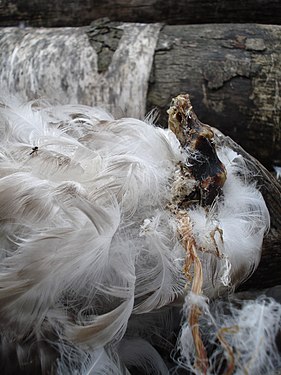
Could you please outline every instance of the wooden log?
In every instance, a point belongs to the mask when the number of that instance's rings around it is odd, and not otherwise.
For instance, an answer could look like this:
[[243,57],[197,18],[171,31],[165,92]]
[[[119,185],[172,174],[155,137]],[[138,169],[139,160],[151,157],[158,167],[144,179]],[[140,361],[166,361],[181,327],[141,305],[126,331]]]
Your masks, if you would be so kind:
[[146,99],[149,77],[160,25],[156,24],[135,24],[109,25],[105,22],[98,22],[90,28],[52,28],[48,29],[18,28],[6,28],[0,29],[0,80],[3,92],[3,86],[10,93],[15,93],[28,100],[38,97],[43,97],[54,103],[78,103],[88,105],[101,105],[111,112],[114,116],[130,116],[140,118],[145,116]]
[[281,101],[280,92],[281,72],[278,66],[281,62],[281,26],[247,25],[212,25],[162,26],[158,24],[129,24],[111,23],[104,20],[97,21],[87,28],[40,29],[24,28],[5,28],[0,31],[0,78],[3,85],[29,99],[40,95],[63,103],[76,102],[92,105],[104,104],[115,115],[143,117],[147,111],[155,107],[160,110],[160,122],[164,127],[167,123],[167,111],[171,98],[180,93],[189,92],[196,111],[202,120],[218,128],[231,137],[268,168],[272,169],[273,164],[281,165]]
[[64,103],[73,102],[94,105],[102,103],[115,114],[139,117],[143,117],[146,111],[156,107],[160,110],[160,124],[167,124],[167,111],[171,98],[180,93],[189,92],[199,117],[204,121],[221,130],[232,138],[267,167],[271,170],[273,164],[281,165],[281,100],[280,93],[281,72],[278,67],[281,61],[281,26],[247,25],[211,25],[165,26],[160,30],[161,24],[129,24],[111,23],[105,20],[97,21],[87,28],[43,29],[19,28],[5,28],[0,31],[0,81],[10,89],[30,99],[36,96],[44,96]]
[[2,0],[0,3],[0,26],[18,26],[21,22],[29,26],[46,27],[69,26],[83,26],[100,17],[110,17],[110,20],[128,22],[162,22],[170,24],[191,24],[214,23],[254,23],[277,24],[281,24],[281,5],[280,1],[272,0],[246,0],[242,1],[232,0],[179,0],[175,1],[171,0],[133,0],[129,1],[119,0],[113,0],[99,1],[89,0],[79,1],[71,0],[66,2],[62,1],[52,0],[47,1],[41,0]]
[[274,162],[281,165],[281,101],[280,92],[281,72],[279,68],[281,61],[281,27],[277,26],[251,25],[192,25],[188,26],[166,26],[162,28],[156,49],[147,100],[147,110],[156,107],[160,109],[160,123],[167,123],[167,111],[171,98],[181,93],[189,92],[196,112],[202,121],[218,128],[231,137],[266,166],[271,169]]

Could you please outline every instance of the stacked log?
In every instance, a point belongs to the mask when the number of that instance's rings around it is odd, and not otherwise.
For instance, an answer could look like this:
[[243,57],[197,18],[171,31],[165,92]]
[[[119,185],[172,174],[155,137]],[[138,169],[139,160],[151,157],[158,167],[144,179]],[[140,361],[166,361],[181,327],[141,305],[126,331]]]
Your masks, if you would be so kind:
[[147,99],[148,109],[155,107],[160,108],[161,122],[165,123],[167,118],[166,109],[171,98],[179,93],[189,92],[196,111],[202,120],[218,128],[231,137],[266,166],[270,170],[274,163],[281,164],[281,102],[280,91],[281,73],[279,67],[281,60],[281,50],[280,46],[281,26],[249,25],[225,25],[216,25],[165,26],[160,33],[155,53]]
[[255,25],[251,24],[189,25],[173,25],[118,23],[104,20],[94,22],[90,27],[38,29],[28,28],[4,28],[0,30],[0,76],[2,84],[8,86],[9,91],[13,91],[29,99],[40,95],[63,103],[76,102],[92,105],[103,104],[116,115],[144,117],[147,111],[155,108],[159,109],[161,126],[167,126],[167,111],[171,98],[180,93],[189,92],[196,111],[202,120],[219,129],[227,135],[231,137],[271,171],[274,164],[281,165],[281,102],[280,91],[281,73],[279,67],[281,60],[281,26]]
[[232,0],[153,0],[133,0],[129,1],[119,0],[108,0],[100,1],[90,0],[78,1],[72,0],[66,1],[48,0],[50,1],[38,0],[2,0],[0,3],[0,26],[17,26],[21,23],[31,26],[40,27],[50,27],[83,26],[87,25],[92,21],[104,17],[109,17],[112,21],[131,22],[142,22],[146,23],[161,22],[168,24],[192,24],[215,23],[250,23],[281,24],[281,5],[279,1],[273,0],[246,0],[242,1]]

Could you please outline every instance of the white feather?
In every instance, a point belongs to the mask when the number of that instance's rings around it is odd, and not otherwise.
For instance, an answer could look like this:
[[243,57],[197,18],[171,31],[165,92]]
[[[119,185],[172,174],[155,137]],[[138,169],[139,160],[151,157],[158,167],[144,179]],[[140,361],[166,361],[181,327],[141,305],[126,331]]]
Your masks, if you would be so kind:
[[[235,287],[251,275],[256,268],[260,260],[261,250],[263,238],[270,225],[270,217],[265,203],[260,193],[252,182],[250,173],[245,166],[243,159],[230,149],[224,148],[218,153],[220,158],[225,165],[227,172],[227,179],[223,187],[223,196],[214,203],[210,210],[206,210],[199,206],[190,211],[190,217],[193,224],[193,231],[197,244],[209,252],[202,255],[202,259],[205,265],[205,270],[206,280],[213,279],[215,288],[206,282],[205,285],[205,290],[208,296],[213,296],[226,286]],[[221,255],[220,260],[216,255],[216,245]]]
[[[207,374],[215,375],[227,370],[226,366],[230,359],[230,355],[226,348],[221,345],[218,338],[219,333],[234,355],[235,361],[233,375],[240,375],[245,374],[254,375],[260,375],[272,373],[281,366],[281,357],[276,344],[276,339],[281,327],[281,305],[272,299],[263,297],[259,297],[258,299],[241,301],[237,300],[229,301],[216,300],[209,306],[204,300],[200,305],[203,312],[200,321],[203,339],[212,345],[212,350],[209,360],[210,367]],[[182,329],[178,344],[180,355],[179,363],[180,367],[186,368],[194,374],[199,374],[198,369],[194,366],[195,354],[190,327],[186,322]],[[190,304],[187,298],[183,315],[189,314]]]
[[[178,221],[168,208],[173,193],[171,187],[176,165],[185,161],[188,155],[180,149],[179,143],[172,132],[135,119],[115,119],[101,109],[82,106],[49,106],[47,102],[37,101],[23,105],[16,100],[0,106],[0,129],[3,136],[0,148],[0,216],[1,222],[0,245],[0,303],[2,340],[7,347],[14,346],[19,365],[23,367],[26,340],[48,346],[59,358],[56,363],[58,373],[105,374],[128,374],[128,369],[136,358],[135,354],[140,350],[141,358],[146,358],[145,371],[163,374],[168,371],[148,336],[163,333],[165,308],[173,303],[178,305],[186,292],[183,268],[186,255],[178,235]],[[197,245],[207,250],[201,257],[204,264],[205,290],[208,296],[216,295],[228,282],[235,286],[248,276],[258,264],[262,240],[269,221],[267,209],[260,193],[248,180],[248,172],[244,167],[242,158],[229,149],[222,149],[219,156],[226,165],[228,175],[221,199],[208,211],[199,206],[189,212]],[[40,349],[41,369],[54,366],[54,358]],[[1,353],[5,369],[10,366],[4,348]],[[133,338],[131,333],[134,328],[145,340]],[[215,255],[216,244],[222,256],[219,260]],[[222,229],[222,241],[217,228]],[[130,345],[135,347],[125,355]]]
[[279,166],[274,166],[274,172],[275,170],[277,180],[280,180],[281,178],[281,167]]
[[61,356],[59,360],[58,359],[57,372],[58,375],[104,375],[121,375],[124,373],[117,356],[112,353],[107,351],[103,348],[101,348],[88,352],[78,348],[65,345],[60,345],[59,352],[60,350]]
[[[43,339],[43,327],[47,323],[49,331],[57,334],[63,340],[81,347],[88,346],[95,353],[99,348],[122,339],[132,312],[139,313],[153,310],[171,302],[183,289],[181,269],[172,262],[180,245],[163,209],[170,195],[167,182],[180,155],[177,142],[170,144],[171,134],[138,120],[128,119],[114,121],[110,116],[99,110],[81,106],[50,107],[36,103],[18,107],[1,107],[1,115],[5,141],[2,145],[2,155],[0,187],[1,195],[0,201],[2,225],[0,289],[1,311],[6,326],[14,325],[14,336],[36,335],[39,340]],[[139,233],[144,220],[154,215],[159,217],[158,234],[144,241],[140,238]],[[34,145],[38,147],[38,151],[32,153]],[[3,326],[3,336],[9,335]]]

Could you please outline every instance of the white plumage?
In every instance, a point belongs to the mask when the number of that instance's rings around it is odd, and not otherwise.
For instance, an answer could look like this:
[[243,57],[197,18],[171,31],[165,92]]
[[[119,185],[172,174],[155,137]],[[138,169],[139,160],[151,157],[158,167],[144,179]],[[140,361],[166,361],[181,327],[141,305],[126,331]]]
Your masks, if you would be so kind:
[[[24,105],[12,99],[0,106],[0,123],[2,139],[0,151],[0,209],[1,231],[0,306],[2,339],[1,346],[2,367],[6,374],[36,368],[43,373],[76,374],[135,374],[139,371],[145,374],[167,374],[169,365],[158,350],[175,330],[175,321],[184,297],[188,298],[189,282],[185,277],[183,270],[186,254],[178,234],[178,220],[168,207],[172,199],[177,164],[188,158],[188,149],[183,150],[172,132],[135,119],[114,119],[101,109],[82,106],[50,106],[46,102],[35,101]],[[202,250],[200,257],[203,265],[204,291],[207,297],[214,297],[225,290],[236,286],[249,276],[258,265],[263,237],[269,225],[269,215],[261,194],[249,180],[243,158],[226,147],[217,151],[228,172],[222,195],[208,211],[197,204],[188,211],[195,241]]]
[[242,156],[227,148],[218,149],[218,156],[225,166],[227,171],[227,178],[223,188],[224,199],[216,201],[208,212],[201,207],[197,207],[189,212],[193,225],[193,231],[198,245],[209,250],[213,248],[213,253],[215,252],[214,243],[210,237],[210,233],[216,231],[216,227],[222,229],[222,235],[217,231],[215,234],[215,243],[222,255],[219,268],[216,272],[217,276],[217,288],[213,288],[207,281],[214,277],[213,273],[214,269],[209,267],[210,262],[208,258],[205,271],[206,287],[210,290],[206,293],[210,297],[220,286],[228,286],[235,287],[250,276],[250,275],[256,268],[260,260],[261,249],[263,236],[269,226],[270,218],[264,201],[260,192],[256,189],[255,185],[250,183],[250,174],[246,167]]
[[[273,374],[275,370],[279,369],[281,365],[281,359],[276,342],[276,338],[281,328],[281,305],[272,299],[262,296],[254,300],[241,300],[237,299],[228,301],[215,300],[209,307],[208,301],[201,297],[200,301],[191,294],[186,299],[184,313],[187,314],[190,307],[195,302],[201,306],[203,312],[200,323],[202,330],[203,339],[211,345],[211,352],[209,358],[210,367],[207,374],[233,374],[237,375],[248,374],[254,374],[258,375]],[[188,324],[184,324],[178,342],[178,347],[181,354],[179,358],[182,367],[189,370],[193,373],[200,374],[194,367],[195,350],[192,344],[191,330]]]

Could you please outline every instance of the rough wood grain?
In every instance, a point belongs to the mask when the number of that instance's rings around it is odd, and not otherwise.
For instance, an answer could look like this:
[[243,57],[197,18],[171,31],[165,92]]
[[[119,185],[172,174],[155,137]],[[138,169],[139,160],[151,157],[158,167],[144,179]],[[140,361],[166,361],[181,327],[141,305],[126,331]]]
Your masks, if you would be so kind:
[[47,1],[43,0],[0,0],[0,26],[16,26],[23,22],[29,26],[51,27],[64,26],[81,26],[89,24],[92,21],[101,17],[110,17],[110,20],[128,22],[162,22],[170,24],[180,24],[225,23],[231,22],[236,23],[252,23],[281,24],[281,1],[273,0],[178,0],[133,0],[129,1],[121,0],[105,0],[101,1],[89,0],[79,1],[75,0],[63,1],[51,0]]
[[160,25],[156,24],[124,24],[107,26],[107,21],[94,24],[88,28],[53,28],[49,29],[41,28],[6,28],[0,29],[0,75],[1,89],[6,88],[9,93],[15,93],[27,100],[34,99],[34,97],[43,97],[53,102],[92,105],[101,105],[111,112],[114,116],[131,116],[139,118],[144,117],[149,77]]
[[279,68],[281,61],[281,26],[247,25],[191,25],[189,26],[166,26],[162,28],[156,49],[148,96],[148,109],[155,107],[160,108],[160,122],[165,124],[167,120],[166,110],[169,106],[171,98],[181,93],[189,92],[196,112],[201,120],[220,129],[232,138],[265,165],[271,169],[273,161],[281,164],[281,101],[280,92],[281,72]]

